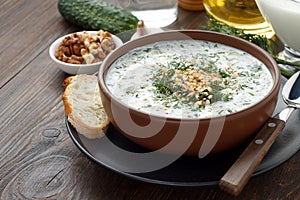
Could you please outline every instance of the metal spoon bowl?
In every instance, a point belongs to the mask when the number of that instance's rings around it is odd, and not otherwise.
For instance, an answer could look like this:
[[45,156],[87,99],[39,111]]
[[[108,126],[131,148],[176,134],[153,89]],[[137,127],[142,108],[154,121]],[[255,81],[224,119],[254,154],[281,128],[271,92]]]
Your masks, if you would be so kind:
[[299,75],[300,71],[299,71],[292,76],[284,86],[283,88],[282,95],[283,99],[287,105],[298,108],[300,108],[300,79]]

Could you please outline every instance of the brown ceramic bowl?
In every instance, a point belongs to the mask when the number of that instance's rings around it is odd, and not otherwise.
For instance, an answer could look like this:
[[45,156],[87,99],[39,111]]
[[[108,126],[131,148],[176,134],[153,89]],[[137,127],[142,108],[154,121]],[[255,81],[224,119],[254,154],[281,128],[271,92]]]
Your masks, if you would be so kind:
[[[104,60],[99,70],[99,84],[104,107],[114,126],[129,139],[135,143],[151,150],[157,150],[168,153],[173,154],[197,155],[202,157],[208,154],[222,152],[236,147],[244,143],[260,129],[260,128],[273,113],[277,102],[281,76],[276,63],[269,54],[257,46],[238,38],[213,32],[197,30],[183,30],[179,31],[168,31],[161,33],[145,36],[126,43],[111,54]],[[129,51],[135,48],[159,41],[170,40],[178,40],[181,39],[205,40],[219,43],[234,47],[249,53],[263,62],[270,71],[274,81],[274,84],[270,92],[260,101],[254,105],[241,111],[230,114],[222,117],[187,119],[168,118],[144,113],[129,107],[115,98],[107,88],[105,78],[107,71],[115,60]]]

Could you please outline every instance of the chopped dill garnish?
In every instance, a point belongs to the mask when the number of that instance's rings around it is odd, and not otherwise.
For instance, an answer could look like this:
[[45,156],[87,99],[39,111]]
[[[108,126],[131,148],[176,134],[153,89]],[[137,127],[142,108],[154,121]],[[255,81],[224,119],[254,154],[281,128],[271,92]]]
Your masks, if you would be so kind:
[[222,78],[231,77],[229,76],[231,75],[226,72],[222,70],[219,70],[219,74],[220,74]]

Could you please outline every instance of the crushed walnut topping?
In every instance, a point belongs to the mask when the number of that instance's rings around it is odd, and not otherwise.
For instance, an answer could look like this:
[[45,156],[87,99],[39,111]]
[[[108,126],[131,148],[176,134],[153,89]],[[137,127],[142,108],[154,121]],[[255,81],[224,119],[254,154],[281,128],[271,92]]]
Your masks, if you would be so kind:
[[171,88],[180,88],[181,90],[175,92],[174,94],[178,97],[182,96],[185,99],[183,100],[188,102],[191,101],[195,103],[200,106],[203,106],[211,104],[211,102],[213,95],[213,91],[211,87],[211,80],[219,82],[221,82],[219,74],[209,74],[202,70],[197,70],[187,69],[185,70],[176,70],[174,76],[174,82],[171,86],[173,87]]
[[157,90],[157,96],[160,98],[171,97],[177,101],[190,105],[194,107],[203,107],[212,103],[216,98],[213,99],[215,91],[214,92],[215,85],[221,87],[225,87],[224,81],[226,81],[220,73],[209,73],[199,68],[195,68],[184,63],[173,63],[166,66],[162,66],[158,73],[155,74],[153,78],[155,86]]
[[104,59],[116,46],[113,40],[111,33],[101,30],[95,35],[85,31],[81,34],[75,33],[65,37],[55,52],[55,56],[57,59],[67,63],[74,64],[87,64],[96,63],[104,60]]

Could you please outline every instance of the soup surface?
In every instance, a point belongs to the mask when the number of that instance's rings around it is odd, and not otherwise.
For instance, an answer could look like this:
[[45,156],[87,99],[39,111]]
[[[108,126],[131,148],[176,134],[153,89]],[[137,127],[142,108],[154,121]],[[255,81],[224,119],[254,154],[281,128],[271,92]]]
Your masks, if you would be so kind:
[[106,75],[106,79],[107,87],[118,100],[126,104],[130,107],[146,113],[176,118],[207,118],[225,115],[242,110],[253,105],[265,97],[273,86],[273,79],[267,67],[260,61],[251,55],[243,51],[222,44],[198,40],[177,40],[175,41],[163,41],[137,48],[130,51],[115,61],[109,69]]

